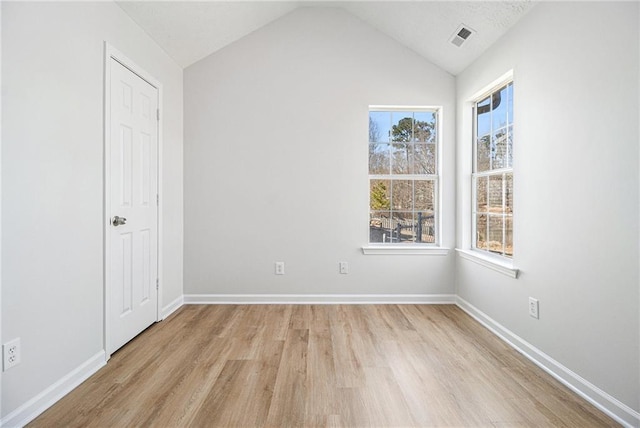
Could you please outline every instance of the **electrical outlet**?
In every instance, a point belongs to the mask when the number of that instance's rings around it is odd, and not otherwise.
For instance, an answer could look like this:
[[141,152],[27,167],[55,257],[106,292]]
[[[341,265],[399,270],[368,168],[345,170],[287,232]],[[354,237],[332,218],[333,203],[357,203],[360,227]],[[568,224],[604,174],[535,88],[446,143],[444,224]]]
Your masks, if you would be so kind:
[[539,319],[539,302],[536,298],[529,297],[529,315],[534,318]]
[[7,370],[14,366],[19,364],[21,360],[21,353],[20,338],[16,338],[8,342],[3,345],[3,371]]
[[339,263],[339,270],[340,274],[347,274],[349,273],[349,269],[348,262],[344,261],[340,262]]
[[285,273],[285,263],[283,262],[275,262],[275,274],[278,275],[284,275]]

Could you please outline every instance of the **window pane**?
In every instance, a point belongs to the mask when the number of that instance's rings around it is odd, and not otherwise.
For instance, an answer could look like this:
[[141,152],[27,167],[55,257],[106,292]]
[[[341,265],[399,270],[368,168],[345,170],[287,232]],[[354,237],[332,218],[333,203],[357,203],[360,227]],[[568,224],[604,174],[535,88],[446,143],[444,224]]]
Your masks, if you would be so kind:
[[400,144],[396,143],[391,145],[392,159],[392,174],[410,174],[409,165],[410,161],[409,159],[411,148],[406,144]]
[[513,85],[511,82],[508,86],[507,90],[508,94],[508,104],[507,108],[508,122],[509,124],[513,124]]
[[392,112],[391,140],[395,142],[409,142],[413,141],[413,112]]
[[508,152],[507,167],[512,168],[513,166],[513,126],[509,126],[508,129],[507,148]]
[[509,173],[505,175],[505,210],[508,214],[513,212],[513,174]]
[[436,174],[436,144],[413,144],[413,174]]
[[435,243],[435,217],[433,213],[428,213],[418,212],[416,216],[416,242],[429,243]]
[[478,177],[476,180],[476,212],[487,212],[487,189],[488,177]]
[[389,142],[391,113],[390,112],[386,112],[371,111],[369,114],[369,142]]
[[488,219],[487,238],[486,247],[489,251],[498,253],[503,254],[503,225],[504,221],[502,215],[489,215]]
[[399,212],[393,211],[393,219],[395,223],[395,228],[393,234],[394,242],[415,242],[415,233],[414,216],[413,212],[409,211],[403,212]]
[[427,211],[432,212],[434,211],[434,205],[435,193],[434,189],[435,185],[435,182],[431,180],[415,180],[414,183],[414,209],[419,212],[423,212]]
[[487,249],[487,214],[476,215],[476,248],[481,249]]
[[389,174],[390,168],[390,145],[385,143],[369,143],[369,174]]
[[436,116],[435,112],[414,112],[414,137],[413,141],[420,142],[435,142]]
[[492,129],[495,130],[499,128],[507,126],[507,107],[508,101],[507,88],[506,86],[493,94],[492,99]]
[[408,180],[392,180],[392,201],[391,205],[393,210],[405,211],[406,210],[413,210],[413,196],[412,181]]
[[392,224],[390,211],[374,211],[370,213],[370,242],[378,242],[376,243],[390,242],[391,236],[391,230]]
[[489,177],[488,208],[489,213],[501,213],[504,211],[503,196],[503,175],[493,175]]
[[495,133],[493,138],[492,145],[492,169],[498,169],[507,167],[508,160],[507,157],[507,137],[506,128],[502,128]]
[[476,136],[479,138],[491,132],[491,125],[490,102],[490,97],[487,97],[476,104]]
[[505,219],[505,247],[504,251],[506,256],[513,256],[513,220],[512,216],[507,216]]
[[486,135],[477,140],[476,163],[476,172],[481,172],[490,170],[490,135]]
[[390,180],[377,180],[373,179],[375,180],[370,180],[370,210],[375,211],[389,210],[391,207],[390,189],[391,190]]

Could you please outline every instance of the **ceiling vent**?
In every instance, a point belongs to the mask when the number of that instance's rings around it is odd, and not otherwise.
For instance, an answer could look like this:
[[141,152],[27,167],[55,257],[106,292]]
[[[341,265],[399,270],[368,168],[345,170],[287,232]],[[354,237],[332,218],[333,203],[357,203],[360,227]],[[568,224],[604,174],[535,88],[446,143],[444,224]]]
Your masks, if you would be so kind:
[[464,25],[461,25],[456,31],[452,38],[450,40],[451,43],[460,48],[465,42],[475,31]]

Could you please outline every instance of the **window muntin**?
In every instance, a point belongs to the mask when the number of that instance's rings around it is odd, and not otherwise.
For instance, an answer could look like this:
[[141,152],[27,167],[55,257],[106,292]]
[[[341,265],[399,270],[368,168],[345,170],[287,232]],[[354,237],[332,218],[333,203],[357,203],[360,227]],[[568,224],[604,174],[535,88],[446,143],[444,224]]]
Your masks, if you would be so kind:
[[511,258],[513,254],[513,81],[502,85],[487,95],[482,97],[474,103],[474,154],[472,180],[473,195],[472,214],[473,233],[472,248]]
[[370,243],[407,244],[435,244],[439,242],[438,231],[438,131],[438,108],[417,108],[397,109],[383,108],[377,109],[371,108],[369,115],[369,155],[370,213],[369,219]]

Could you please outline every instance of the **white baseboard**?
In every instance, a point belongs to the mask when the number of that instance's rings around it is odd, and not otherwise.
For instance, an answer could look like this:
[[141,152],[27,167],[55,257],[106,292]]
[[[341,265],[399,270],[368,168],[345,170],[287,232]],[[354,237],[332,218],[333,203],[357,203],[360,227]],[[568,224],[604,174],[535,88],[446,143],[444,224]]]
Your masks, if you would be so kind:
[[106,364],[105,351],[101,351],[95,355],[33,398],[25,403],[21,406],[4,417],[0,423],[1,427],[22,427],[30,422],[79,385],[96,372]]
[[456,302],[459,307],[539,367],[606,414],[624,426],[629,427],[640,427],[640,413],[634,410],[580,376],[512,332],[457,295]]
[[184,303],[184,297],[185,296],[181,295],[180,296],[170,303],[162,308],[161,319],[162,320],[164,320],[181,307]]
[[397,295],[391,294],[367,294],[361,295],[345,294],[234,294],[193,294],[184,296],[184,304],[455,304],[455,295],[451,294],[434,295],[424,294],[401,294]]

